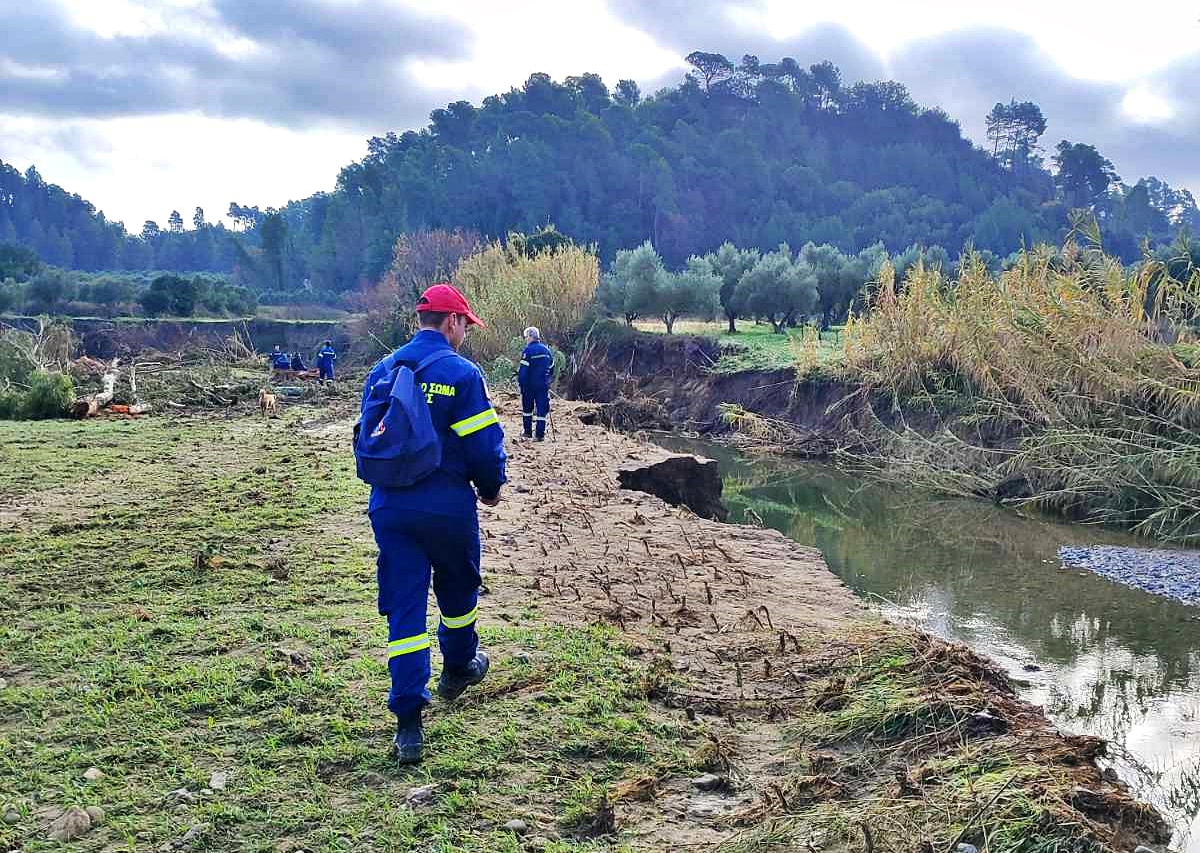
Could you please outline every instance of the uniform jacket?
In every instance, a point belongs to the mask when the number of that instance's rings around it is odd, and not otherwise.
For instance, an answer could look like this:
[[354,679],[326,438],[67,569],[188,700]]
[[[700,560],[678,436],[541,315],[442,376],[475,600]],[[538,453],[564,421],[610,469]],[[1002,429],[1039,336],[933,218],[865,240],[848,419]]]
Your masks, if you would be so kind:
[[543,391],[549,388],[554,368],[554,360],[550,349],[540,341],[533,341],[526,346],[523,352],[518,371],[518,383],[522,389],[532,391]]
[[[475,514],[476,498],[472,483],[483,498],[495,498],[506,479],[503,429],[488,398],[484,377],[476,364],[457,354],[452,357],[438,360],[424,369],[416,378],[430,407],[433,424],[441,439],[442,456],[439,468],[416,484],[400,489],[373,487],[368,511],[381,508],[418,510],[439,514],[461,516]],[[412,367],[439,349],[451,349],[445,337],[435,330],[420,330],[410,342],[395,352],[396,359]],[[386,375],[387,370],[382,361],[371,372],[364,387],[364,403],[372,385]]]
[[318,352],[316,358],[316,364],[319,366],[330,367],[336,358],[336,352],[332,346],[323,346]]

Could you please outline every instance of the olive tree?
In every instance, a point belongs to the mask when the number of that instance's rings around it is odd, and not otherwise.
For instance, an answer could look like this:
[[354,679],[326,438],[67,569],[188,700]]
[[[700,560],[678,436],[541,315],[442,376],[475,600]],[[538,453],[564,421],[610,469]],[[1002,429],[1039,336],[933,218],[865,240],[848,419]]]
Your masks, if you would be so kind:
[[758,262],[761,253],[756,249],[738,249],[733,243],[725,241],[716,252],[709,253],[705,258],[714,272],[721,279],[719,295],[721,308],[728,322],[729,333],[736,333],[736,320],[741,310],[736,297],[737,286],[742,276]]
[[675,321],[681,316],[687,315],[707,319],[713,317],[718,309],[721,280],[713,271],[707,260],[698,256],[690,257],[685,268],[677,273],[664,270],[659,274],[655,304],[658,313],[662,318],[668,334],[672,334]]
[[665,271],[661,258],[650,243],[647,241],[634,249],[618,251],[610,272],[603,277],[597,295],[600,304],[607,312],[623,316],[629,325],[639,316],[659,313],[659,301],[660,277]]
[[784,242],[776,250],[765,255],[742,276],[737,287],[736,298],[748,313],[766,318],[770,322],[775,333],[783,334],[787,325],[801,316],[811,313],[817,306],[819,299],[816,275],[810,265],[802,259],[793,257],[789,246]]

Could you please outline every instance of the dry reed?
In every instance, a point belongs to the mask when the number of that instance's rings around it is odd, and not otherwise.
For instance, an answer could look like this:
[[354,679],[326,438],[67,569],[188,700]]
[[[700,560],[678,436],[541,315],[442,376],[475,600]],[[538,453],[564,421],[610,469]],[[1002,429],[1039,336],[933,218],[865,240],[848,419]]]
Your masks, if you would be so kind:
[[[892,268],[884,266],[862,317],[851,317],[845,329],[846,370],[870,392],[892,397],[896,410],[917,406],[943,414],[947,428],[934,438],[918,430],[875,429],[864,457],[887,458],[905,468],[941,469],[948,483],[974,482],[973,491],[1040,505],[1080,520],[1121,525],[1170,541],[1200,540],[1200,372],[1164,340],[1200,314],[1200,273],[1192,272],[1185,282],[1170,278],[1165,264],[1149,261],[1129,270],[1094,247],[1095,233],[1073,236],[1060,253],[1042,246],[1022,253],[1015,265],[995,278],[976,256],[965,257],[956,281],[918,263],[898,289]],[[1012,439],[993,443],[988,452],[959,436],[982,433]],[[1001,485],[1021,483],[1016,494],[1008,496]]]

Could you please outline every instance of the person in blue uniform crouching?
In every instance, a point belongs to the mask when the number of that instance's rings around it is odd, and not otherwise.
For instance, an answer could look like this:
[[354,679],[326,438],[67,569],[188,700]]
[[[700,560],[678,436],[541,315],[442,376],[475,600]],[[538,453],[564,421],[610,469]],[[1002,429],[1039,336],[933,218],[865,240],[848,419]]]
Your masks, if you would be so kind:
[[488,398],[484,377],[476,364],[457,354],[471,325],[483,325],[460,292],[447,283],[428,288],[417,302],[420,331],[405,345],[380,362],[368,377],[364,389],[364,409],[373,386],[402,363],[415,370],[415,384],[423,394],[442,449],[439,467],[410,486],[399,488],[372,487],[368,513],[379,550],[377,569],[379,612],[389,620],[388,664],[392,683],[387,703],[398,722],[393,744],[401,764],[418,763],[423,752],[422,710],[431,699],[428,687],[431,671],[431,641],[426,624],[428,590],[431,578],[441,616],[437,634],[444,665],[436,691],[443,700],[452,700],[487,676],[490,659],[480,650],[476,628],[481,548],[476,502],[497,506],[506,477],[503,429]]
[[544,440],[550,403],[549,390],[553,378],[554,362],[551,350],[541,341],[539,328],[531,326],[523,331],[526,343],[518,369],[518,379],[522,400],[523,434],[525,438],[534,438],[538,441]]
[[290,369],[291,361],[287,353],[281,351],[279,345],[275,345],[269,357],[272,368],[277,371],[286,371]]

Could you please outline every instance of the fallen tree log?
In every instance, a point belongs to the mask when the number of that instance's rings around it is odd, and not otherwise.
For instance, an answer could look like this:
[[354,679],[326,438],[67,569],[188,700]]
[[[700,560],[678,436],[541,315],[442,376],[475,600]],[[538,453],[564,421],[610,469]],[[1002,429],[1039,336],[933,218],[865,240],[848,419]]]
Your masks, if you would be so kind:
[[90,397],[81,398],[76,401],[72,410],[72,414],[77,420],[95,416],[102,409],[111,403],[115,392],[115,387],[119,372],[119,358],[114,358],[108,367],[102,379],[102,390]]

